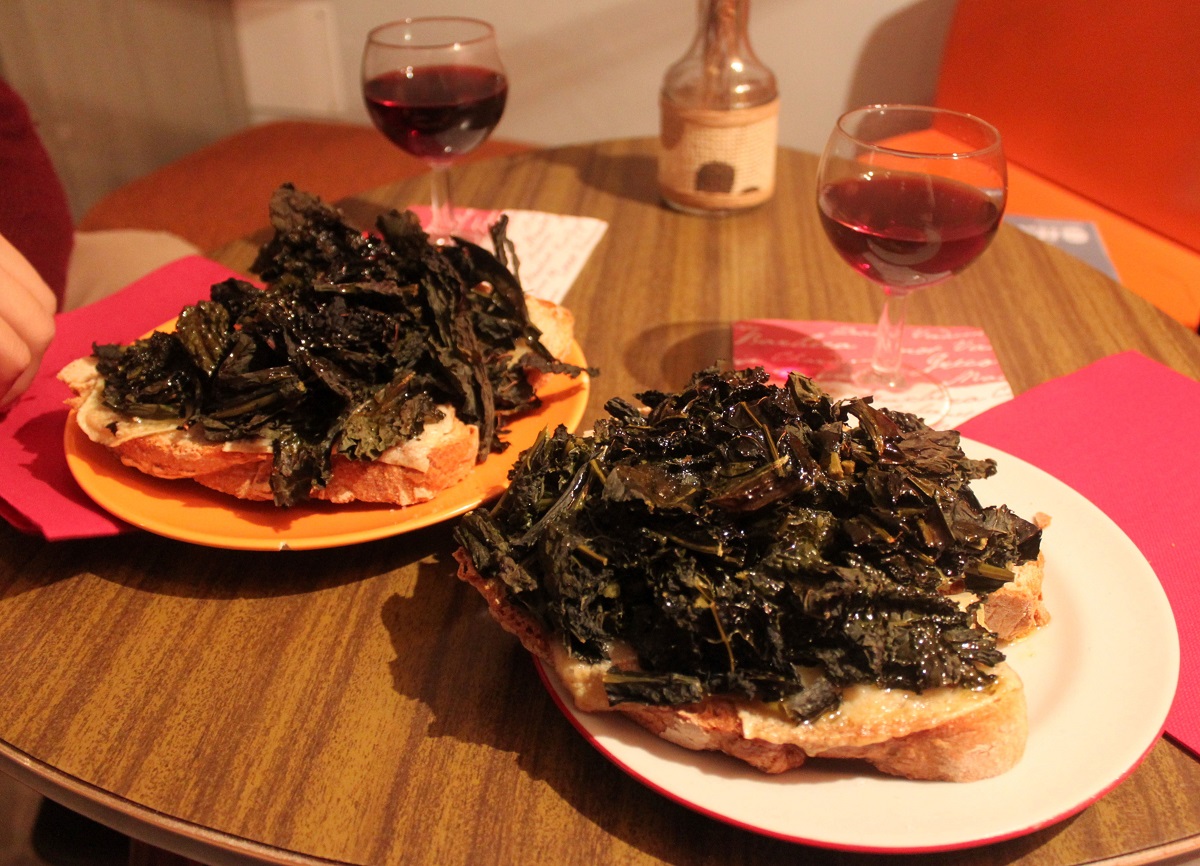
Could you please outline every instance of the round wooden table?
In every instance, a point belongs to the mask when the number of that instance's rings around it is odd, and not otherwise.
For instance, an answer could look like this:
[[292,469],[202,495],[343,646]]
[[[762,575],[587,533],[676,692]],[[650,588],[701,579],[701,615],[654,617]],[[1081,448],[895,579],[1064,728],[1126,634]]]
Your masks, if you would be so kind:
[[[555,708],[526,653],[491,621],[479,596],[455,578],[449,525],[341,549],[285,553],[248,553],[192,546],[145,534],[53,544],[0,528],[0,767],[50,797],[163,850],[205,862],[505,864],[664,864],[867,863],[883,857],[804,848],[706,819],[644,787],[594,751]],[[755,317],[874,321],[880,296],[830,250],[813,212],[815,157],[784,149],[780,154],[777,195],[759,210],[719,221],[681,215],[660,207],[654,189],[654,141],[635,140],[566,147],[467,166],[455,171],[459,203],[598,216],[609,229],[565,301],[578,317],[578,340],[602,374],[594,379],[585,425],[600,416],[607,397],[682,386],[692,371],[731,356],[730,322]],[[1016,392],[1121,350],[1134,349],[1200,379],[1200,339],[1095,271],[1006,226],[983,258],[954,282],[913,298],[911,322],[983,327]],[[922,856],[928,862],[997,864],[1140,863],[1200,848],[1200,762],[1163,739],[1126,781],[1075,817],[1027,836],[971,850]],[[344,203],[347,216],[367,227],[381,209],[425,202],[428,186],[418,181],[379,189]],[[256,247],[248,241],[220,250],[219,260],[247,268]]]

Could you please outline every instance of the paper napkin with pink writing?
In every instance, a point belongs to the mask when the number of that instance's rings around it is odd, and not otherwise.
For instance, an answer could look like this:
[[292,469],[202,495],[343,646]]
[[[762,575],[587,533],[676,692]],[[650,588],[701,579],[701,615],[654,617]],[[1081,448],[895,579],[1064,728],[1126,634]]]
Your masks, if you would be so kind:
[[[757,319],[733,323],[733,358],[735,367],[763,366],[773,378],[784,379],[791,370],[815,379],[834,396],[848,396],[859,392],[850,381],[850,369],[870,362],[875,336],[875,325],[820,320],[808,321]],[[951,412],[934,426],[950,430],[972,416],[1013,397],[986,334],[978,328],[962,327],[909,326],[905,332],[904,361],[943,383],[951,394]]]
[[[607,229],[607,223],[599,219],[516,209],[496,210],[461,208],[454,210],[458,221],[454,234],[492,250],[489,228],[503,215],[508,215],[507,237],[513,243],[519,263],[519,277],[522,287],[527,294],[557,303],[562,301]],[[409,207],[426,225],[429,221],[430,209],[426,205]]]

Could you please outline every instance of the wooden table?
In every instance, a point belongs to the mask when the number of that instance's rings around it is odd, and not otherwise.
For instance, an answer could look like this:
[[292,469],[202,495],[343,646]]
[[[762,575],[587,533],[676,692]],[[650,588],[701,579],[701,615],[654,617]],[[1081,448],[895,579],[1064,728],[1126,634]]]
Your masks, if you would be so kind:
[[[595,752],[556,710],[523,650],[488,619],[481,599],[454,577],[448,526],[339,550],[259,555],[195,547],[140,533],[96,541],[50,544],[0,528],[0,767],[47,795],[160,848],[206,862],[401,863],[671,864],[866,863],[884,858],[800,848],[706,819],[640,785]],[[609,230],[568,297],[588,359],[601,369],[584,424],[598,417],[608,396],[681,385],[692,371],[730,355],[730,321],[746,317],[833,318],[871,322],[880,297],[831,252],[814,216],[814,157],[783,150],[775,200],[757,211],[720,221],[683,216],[660,207],[654,192],[654,142],[626,141],[548,150],[457,170],[459,202],[594,216],[609,221]],[[1200,379],[1200,339],[1086,266],[1006,227],[983,258],[956,281],[913,298],[912,322],[982,326],[1017,392],[1117,351],[1134,349]],[[1031,835],[993,846],[920,858],[947,864],[1142,862],[1200,848],[1200,763],[1164,739],[1125,783],[1074,818]],[[345,203],[348,216],[367,225],[381,208],[425,201],[424,182],[384,188]],[[255,247],[242,242],[218,254],[228,265],[247,267]]]

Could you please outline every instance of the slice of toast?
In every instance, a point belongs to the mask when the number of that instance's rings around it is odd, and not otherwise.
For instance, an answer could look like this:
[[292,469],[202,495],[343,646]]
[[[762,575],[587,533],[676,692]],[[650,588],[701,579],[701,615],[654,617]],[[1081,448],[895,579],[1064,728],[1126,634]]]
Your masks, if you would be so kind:
[[466,513],[457,528],[459,576],[483,594],[493,617],[551,669],[581,711],[619,711],[664,739],[692,749],[722,751],[769,773],[783,772],[815,757],[864,760],[883,772],[914,779],[968,781],[1002,774],[1022,757],[1027,735],[1024,689],[999,645],[1027,636],[1048,620],[1042,594],[1042,515],[1029,522],[1002,505],[982,505],[970,483],[995,473],[995,461],[968,459],[955,432],[933,430],[911,415],[874,408],[869,400],[834,401],[806,378],[793,374],[783,386],[772,383],[764,369],[724,370],[700,370],[681,391],[636,394],[646,409],[615,397],[587,437],[558,431],[540,438],[519,460],[506,495],[494,508]]
[[863,759],[884,773],[912,779],[963,782],[995,776],[1013,767],[1022,756],[1028,732],[1023,684],[1006,662],[991,668],[996,680],[982,691],[943,686],[920,693],[859,684],[843,690],[841,707],[810,722],[793,722],[765,703],[715,696],[686,706],[657,706],[627,702],[610,705],[604,689],[604,674],[615,661],[628,668],[633,654],[614,646],[607,661],[592,665],[574,658],[530,616],[510,602],[502,581],[481,577],[464,550],[457,551],[458,576],[481,592],[494,619],[554,671],[581,711],[620,711],[656,735],[687,749],[721,751],[768,773],[779,773],[799,767],[809,758]]
[[[77,423],[91,440],[108,448],[123,464],[159,478],[189,479],[207,487],[243,499],[268,502],[274,498],[269,481],[273,462],[271,444],[265,440],[241,440],[225,443],[209,441],[196,431],[180,428],[177,422],[144,420],[122,415],[103,404],[103,380],[96,368],[96,357],[90,356],[70,362],[58,375],[74,394],[66,402],[72,409],[70,423]],[[351,460],[335,454],[328,484],[311,492],[311,498],[342,504],[357,501],[404,506],[426,501],[465,478],[476,463],[479,450],[479,427],[459,420],[452,406],[442,405],[442,420],[427,424],[420,435],[387,449],[374,461]],[[557,358],[562,358],[572,345],[574,320],[570,311],[549,301],[527,298],[530,321],[542,332],[541,343]]]

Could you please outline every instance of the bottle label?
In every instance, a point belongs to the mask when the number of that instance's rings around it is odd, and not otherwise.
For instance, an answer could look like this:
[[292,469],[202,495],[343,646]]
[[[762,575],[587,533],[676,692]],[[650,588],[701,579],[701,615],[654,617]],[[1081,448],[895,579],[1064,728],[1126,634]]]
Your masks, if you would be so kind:
[[661,99],[661,144],[658,168],[658,181],[661,193],[668,203],[686,210],[721,211],[745,209],[766,202],[774,193],[778,129],[779,97],[768,103],[750,108],[723,110],[683,108],[667,99]]

